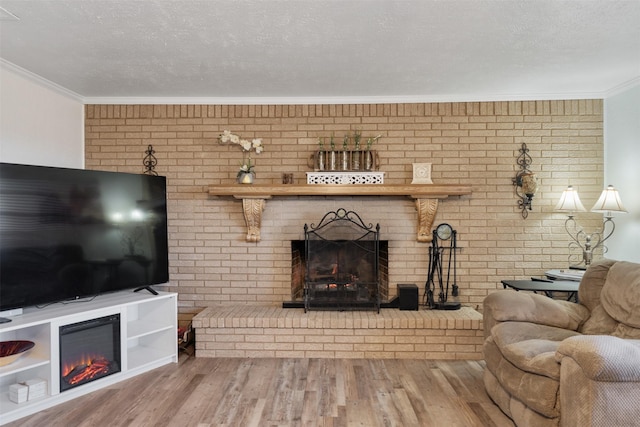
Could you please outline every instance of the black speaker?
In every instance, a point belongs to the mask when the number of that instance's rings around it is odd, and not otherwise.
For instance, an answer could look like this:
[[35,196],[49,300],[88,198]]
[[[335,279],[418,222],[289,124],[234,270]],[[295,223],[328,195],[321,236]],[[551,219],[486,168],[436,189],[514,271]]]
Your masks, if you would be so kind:
[[419,309],[418,306],[419,299],[418,294],[418,289],[417,285],[413,284],[398,284],[397,287],[398,287],[399,309],[402,310],[411,310],[416,311]]

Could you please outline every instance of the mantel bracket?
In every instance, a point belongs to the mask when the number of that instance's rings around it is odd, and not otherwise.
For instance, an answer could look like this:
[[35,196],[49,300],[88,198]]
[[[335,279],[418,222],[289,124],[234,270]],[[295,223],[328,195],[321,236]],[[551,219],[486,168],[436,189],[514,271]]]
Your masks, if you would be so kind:
[[437,198],[431,199],[415,198],[415,206],[418,213],[418,226],[417,241],[420,242],[431,243],[433,236],[431,231],[436,215],[439,201]]
[[259,242],[261,239],[261,221],[262,213],[266,205],[266,199],[269,197],[247,197],[245,196],[241,198],[243,206],[243,213],[247,229],[246,242]]

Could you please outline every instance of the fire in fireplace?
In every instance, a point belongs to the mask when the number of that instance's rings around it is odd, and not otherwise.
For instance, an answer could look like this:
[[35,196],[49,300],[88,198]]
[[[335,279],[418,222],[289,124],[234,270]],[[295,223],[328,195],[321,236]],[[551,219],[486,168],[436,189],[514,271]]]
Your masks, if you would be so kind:
[[[304,299],[305,277],[307,265],[304,240],[291,240],[291,293],[292,303],[298,302],[302,303]],[[359,257],[355,252],[345,251],[338,245],[334,245],[335,253],[330,253],[326,254],[326,259],[337,260],[332,262],[331,273],[331,277],[336,279],[328,281],[337,283],[329,283],[329,288],[337,287],[338,283],[343,283],[348,284],[349,281],[344,279],[345,275],[352,275],[347,266],[353,265],[353,261],[347,261],[346,258],[350,258],[359,262]],[[380,286],[379,290],[381,301],[387,300],[389,296],[388,273],[388,240],[379,240],[379,257],[378,264],[380,279]],[[320,279],[317,273],[322,271],[322,265],[311,267],[312,279]],[[357,264],[353,271],[360,277],[359,269]]]
[[73,388],[115,373],[120,372],[121,357],[120,338],[120,313],[108,316],[63,326],[60,327],[60,392]]

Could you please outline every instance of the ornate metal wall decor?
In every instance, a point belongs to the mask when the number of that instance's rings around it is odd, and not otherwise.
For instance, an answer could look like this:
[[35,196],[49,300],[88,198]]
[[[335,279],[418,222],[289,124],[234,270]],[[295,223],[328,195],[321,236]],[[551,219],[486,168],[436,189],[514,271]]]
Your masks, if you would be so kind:
[[148,145],[143,162],[145,169],[144,174],[152,175],[157,176],[157,172],[155,171],[155,167],[157,164],[157,158],[154,156],[155,152],[152,145]]
[[522,143],[520,150],[519,149],[520,154],[517,159],[517,164],[520,168],[516,175],[512,180],[518,200],[518,206],[521,210],[521,215],[525,220],[528,216],[528,211],[532,210],[532,200],[536,192],[538,187],[536,175],[528,169],[532,163],[532,159],[527,148],[526,143]]

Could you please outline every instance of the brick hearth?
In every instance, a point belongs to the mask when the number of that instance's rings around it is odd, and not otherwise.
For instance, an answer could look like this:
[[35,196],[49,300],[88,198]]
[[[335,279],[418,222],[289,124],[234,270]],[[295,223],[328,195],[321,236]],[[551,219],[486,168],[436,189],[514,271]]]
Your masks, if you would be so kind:
[[348,312],[326,311],[312,311],[305,313],[303,309],[287,309],[271,306],[239,305],[215,305],[205,309],[192,319],[196,337],[196,357],[250,357],[351,358],[396,358],[477,360],[482,359],[482,314],[467,306],[454,311],[421,310],[417,311],[402,311],[395,309],[383,309],[379,313],[362,311]]

